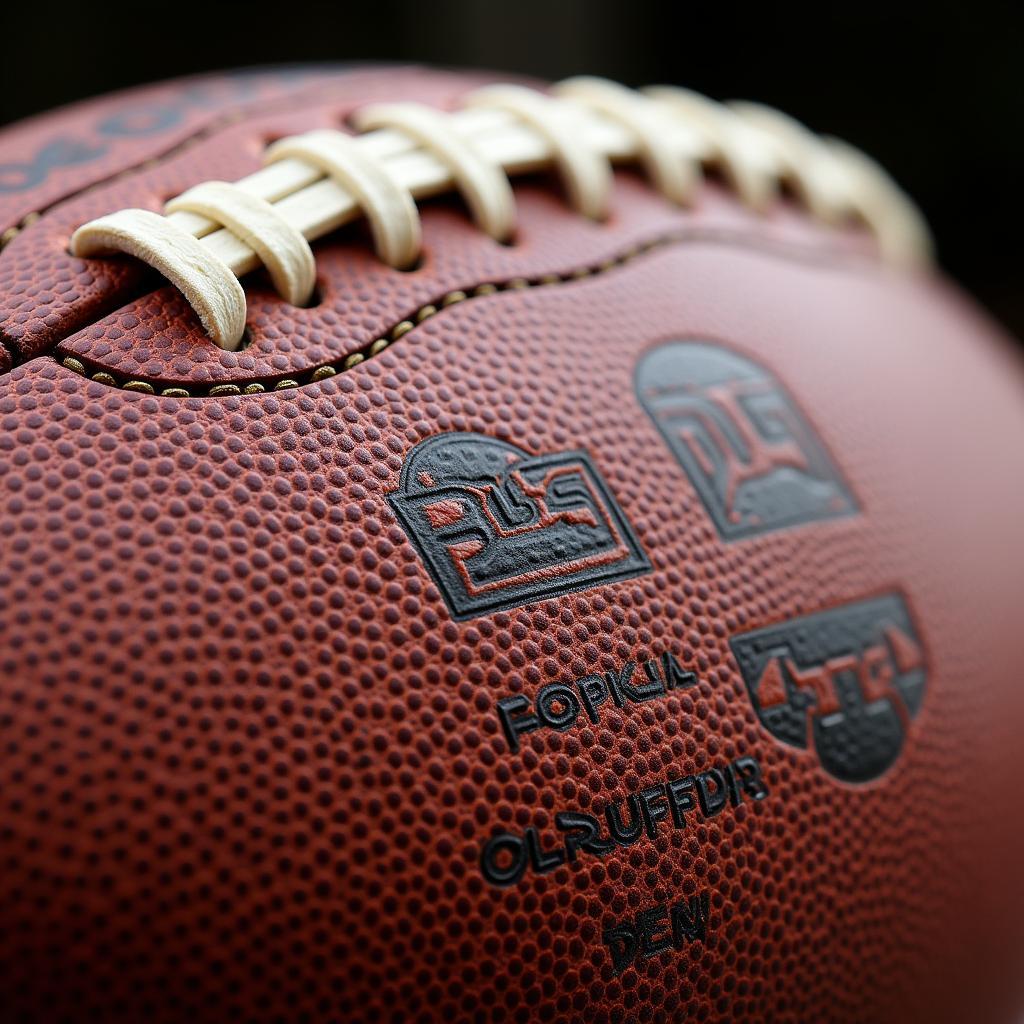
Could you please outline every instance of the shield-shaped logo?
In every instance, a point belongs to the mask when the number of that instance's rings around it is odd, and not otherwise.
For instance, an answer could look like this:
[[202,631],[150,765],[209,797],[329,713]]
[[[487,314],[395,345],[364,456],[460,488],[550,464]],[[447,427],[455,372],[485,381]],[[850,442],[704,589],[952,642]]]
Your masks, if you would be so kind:
[[903,598],[896,593],[841,606],[733,637],[730,642],[759,720],[778,741],[798,748],[815,750],[824,770],[844,782],[859,783],[875,778],[895,762],[922,703],[926,680],[926,664],[920,641]]
[[696,489],[722,537],[731,540],[857,511],[852,494],[816,435],[785,390],[764,368],[715,344],[701,341],[676,341],[655,348],[642,358],[636,370],[637,396]]
[[474,617],[649,572],[651,567],[624,514],[584,451],[567,451],[533,457],[514,445],[475,433],[447,433],[427,439],[415,447],[404,464],[398,490],[389,495],[390,503],[456,619]]

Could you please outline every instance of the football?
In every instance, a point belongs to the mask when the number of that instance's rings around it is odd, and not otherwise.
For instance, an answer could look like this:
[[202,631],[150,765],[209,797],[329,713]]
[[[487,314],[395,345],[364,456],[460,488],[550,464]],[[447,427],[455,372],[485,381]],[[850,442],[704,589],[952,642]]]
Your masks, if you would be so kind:
[[869,156],[757,102],[719,102],[675,86],[634,89],[583,76],[552,84],[417,67],[304,67],[194,77],[95,99],[6,128],[0,137],[0,1011],[3,1021],[559,1021],[981,1022],[1020,1019],[1023,956],[1021,666],[1024,656],[1024,371],[1015,344],[939,272],[921,213]]

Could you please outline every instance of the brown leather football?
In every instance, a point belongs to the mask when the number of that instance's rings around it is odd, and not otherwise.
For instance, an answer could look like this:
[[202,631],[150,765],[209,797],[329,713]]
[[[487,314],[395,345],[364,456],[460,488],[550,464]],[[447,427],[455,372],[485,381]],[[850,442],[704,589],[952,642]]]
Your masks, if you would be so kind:
[[0,132],[0,1017],[5,1021],[1008,1021],[1021,1006],[1021,666],[1024,655],[1024,372],[1011,344],[933,268],[927,233],[914,207],[867,157],[756,104],[718,104],[681,89],[628,90],[596,79],[502,85],[491,75],[394,68],[264,70],[179,81],[80,104]]

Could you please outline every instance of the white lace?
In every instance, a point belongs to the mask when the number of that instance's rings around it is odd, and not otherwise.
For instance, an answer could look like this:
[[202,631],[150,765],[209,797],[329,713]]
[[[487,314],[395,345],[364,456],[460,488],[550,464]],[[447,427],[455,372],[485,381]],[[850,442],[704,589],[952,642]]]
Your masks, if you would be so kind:
[[489,86],[467,95],[463,109],[450,114],[416,103],[376,104],[357,111],[355,122],[362,135],[322,130],[281,140],[267,149],[265,168],[234,184],[206,181],[166,204],[164,217],[146,210],[123,210],[82,225],[71,239],[71,252],[80,258],[125,252],[150,264],[182,291],[217,346],[235,350],[244,335],[246,303],[238,277],[265,265],[278,292],[294,305],[307,304],[315,286],[315,259],[308,243],[363,214],[369,219],[377,255],[389,265],[404,268],[416,263],[422,243],[416,200],[454,188],[462,194],[478,227],[493,239],[509,240],[515,229],[515,202],[509,175],[555,166],[572,205],[583,216],[601,220],[609,207],[612,162],[638,161],[655,187],[676,204],[692,203],[707,165],[719,168],[746,205],[764,211],[785,182],[815,217],[832,224],[857,218],[875,234],[882,258],[897,266],[918,266],[930,258],[930,236],[917,210],[879,166],[860,152],[837,140],[818,137],[776,110],[748,103],[723,105],[681,88],[659,87],[637,92],[604,80],[581,77],[555,85],[550,95],[519,86]]

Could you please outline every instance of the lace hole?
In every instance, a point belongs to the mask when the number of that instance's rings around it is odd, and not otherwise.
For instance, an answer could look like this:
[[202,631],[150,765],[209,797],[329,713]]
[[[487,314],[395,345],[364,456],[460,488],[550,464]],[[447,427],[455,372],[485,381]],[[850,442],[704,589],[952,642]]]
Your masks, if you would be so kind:
[[395,268],[402,273],[413,273],[425,268],[427,261],[427,256],[425,248],[421,250],[417,257],[412,263],[405,267]]
[[318,307],[323,302],[323,294],[318,282],[314,287],[308,299],[300,308],[309,309]]

